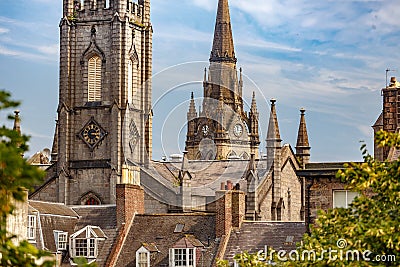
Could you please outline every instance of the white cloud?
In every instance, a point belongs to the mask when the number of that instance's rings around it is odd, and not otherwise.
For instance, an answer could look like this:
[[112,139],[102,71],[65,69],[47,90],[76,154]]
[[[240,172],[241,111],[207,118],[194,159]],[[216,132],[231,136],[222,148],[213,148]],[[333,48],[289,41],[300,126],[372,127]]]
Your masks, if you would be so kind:
[[59,51],[59,45],[57,44],[53,44],[55,45],[45,46],[40,46],[36,47],[37,50],[42,53],[51,56],[58,55]]
[[297,48],[289,46],[285,44],[276,43],[263,40],[256,37],[256,38],[249,37],[244,40],[240,39],[235,43],[239,46],[244,46],[258,48],[262,48],[270,50],[281,50],[291,52],[299,52],[302,50],[299,48]]
[[20,54],[16,51],[14,51],[0,45],[0,53],[1,55],[10,56],[17,56]]
[[[26,60],[30,60],[48,62],[53,62],[57,60],[57,57],[54,57],[54,53],[50,54],[49,53],[45,54],[46,53],[41,54],[28,52],[22,49],[11,49],[0,45],[0,55],[16,57],[21,58]],[[39,47],[38,50],[40,49]]]
[[0,27],[0,34],[7,33],[9,32],[9,29],[4,28]]
[[[170,25],[164,25],[167,27],[158,29],[159,31],[155,37],[156,38],[160,38],[167,39],[171,41],[186,41],[205,42],[209,43],[212,37],[212,35],[208,32],[203,32],[186,26],[178,25],[172,25],[168,24]],[[172,27],[173,31],[170,30]]]

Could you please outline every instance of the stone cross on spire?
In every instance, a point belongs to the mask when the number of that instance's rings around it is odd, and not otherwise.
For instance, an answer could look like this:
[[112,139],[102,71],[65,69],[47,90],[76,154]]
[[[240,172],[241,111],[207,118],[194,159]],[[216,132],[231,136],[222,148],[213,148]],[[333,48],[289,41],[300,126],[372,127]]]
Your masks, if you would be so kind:
[[236,63],[237,61],[235,55],[230,16],[228,0],[219,0],[215,27],[213,45],[211,54],[210,58],[210,62],[227,62]]

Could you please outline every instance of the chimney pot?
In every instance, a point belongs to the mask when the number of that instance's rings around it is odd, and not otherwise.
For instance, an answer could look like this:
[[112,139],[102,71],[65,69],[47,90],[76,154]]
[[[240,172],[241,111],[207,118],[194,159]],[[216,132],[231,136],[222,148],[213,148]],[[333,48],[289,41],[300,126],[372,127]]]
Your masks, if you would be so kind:
[[227,183],[227,190],[233,190],[233,185],[232,181],[228,180]]

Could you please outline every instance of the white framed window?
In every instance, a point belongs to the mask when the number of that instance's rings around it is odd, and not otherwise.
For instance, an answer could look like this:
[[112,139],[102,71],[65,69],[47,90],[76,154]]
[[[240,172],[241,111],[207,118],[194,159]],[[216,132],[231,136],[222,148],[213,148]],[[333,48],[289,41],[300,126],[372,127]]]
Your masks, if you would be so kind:
[[28,240],[35,240],[36,238],[36,216],[34,215],[28,215],[27,235]]
[[102,62],[100,57],[96,55],[92,57],[91,57],[88,62],[88,102],[92,102],[101,101],[101,80]]
[[86,227],[73,234],[70,238],[70,253],[72,257],[84,257],[89,259],[93,259],[97,258],[98,250],[98,242],[107,238],[104,233],[99,227],[95,226],[86,226]]
[[87,239],[75,239],[75,256],[80,257],[86,257],[87,255]]
[[136,253],[136,267],[149,267],[150,265],[150,252],[143,246],[137,250]]
[[333,208],[348,208],[351,203],[359,194],[359,193],[351,191],[345,190],[334,190],[333,193]]
[[67,249],[68,239],[68,234],[67,232],[59,231],[54,231],[54,235],[56,244],[57,251],[65,250]]
[[174,266],[185,267],[195,267],[196,265],[196,260],[195,262],[196,257],[195,248],[173,248],[175,249],[170,249],[170,267],[176,267]]

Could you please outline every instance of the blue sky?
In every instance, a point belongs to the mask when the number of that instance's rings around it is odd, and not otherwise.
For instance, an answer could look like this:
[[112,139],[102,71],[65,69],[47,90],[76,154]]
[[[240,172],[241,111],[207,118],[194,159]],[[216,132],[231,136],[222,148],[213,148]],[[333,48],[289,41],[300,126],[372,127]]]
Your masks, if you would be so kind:
[[[396,0],[375,1],[363,0],[310,1],[306,0],[254,0],[250,1],[230,0],[233,31],[238,64],[246,76],[244,94],[246,101],[250,101],[252,91],[256,91],[260,113],[262,139],[265,139],[266,126],[268,119],[268,99],[277,98],[278,117],[283,142],[295,145],[299,119],[299,108],[307,108],[306,118],[312,150],[311,161],[355,161],[361,159],[359,140],[365,140],[372,154],[372,125],[378,116],[381,109],[380,89],[385,86],[385,69],[399,69],[398,45],[400,41],[400,6]],[[190,92],[194,91],[196,97],[201,97],[201,82],[210,52],[214,27],[217,0],[152,0],[152,20],[154,29],[153,52],[154,149],[154,158],[159,159],[163,154],[167,155],[181,151],[184,146],[184,125]],[[58,45],[59,39],[58,24],[61,18],[62,0],[0,0],[0,88],[10,90],[14,97],[22,101],[21,111],[23,131],[31,136],[31,154],[51,145],[58,98]],[[398,74],[392,71],[389,76]]]

